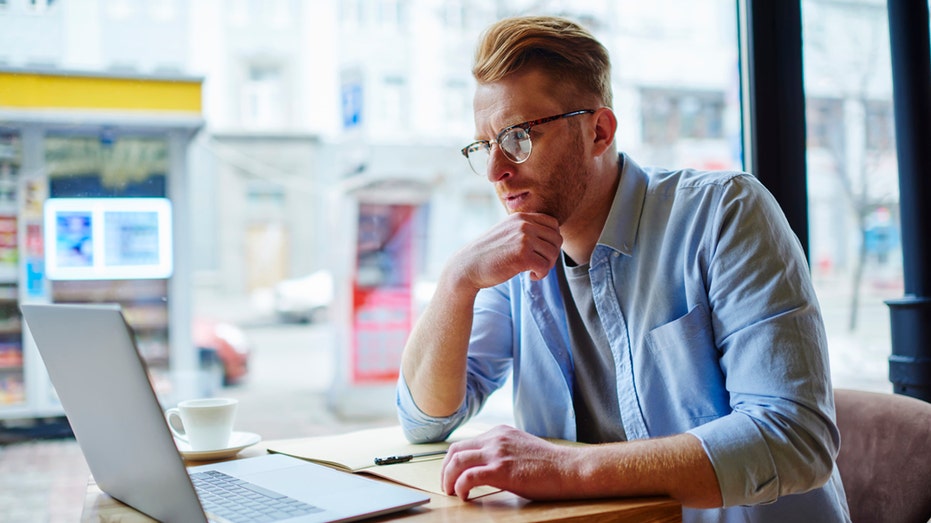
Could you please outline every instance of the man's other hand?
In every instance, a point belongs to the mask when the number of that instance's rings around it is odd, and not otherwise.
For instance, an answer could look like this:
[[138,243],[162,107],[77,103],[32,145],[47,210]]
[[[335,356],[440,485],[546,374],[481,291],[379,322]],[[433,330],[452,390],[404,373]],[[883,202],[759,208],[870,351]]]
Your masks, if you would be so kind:
[[441,481],[443,490],[450,495],[456,495],[466,501],[472,488],[487,485],[512,492],[524,498],[540,500],[571,497],[566,480],[572,473],[572,448],[557,445],[512,427],[499,426],[473,439],[457,442],[451,445],[443,463]]

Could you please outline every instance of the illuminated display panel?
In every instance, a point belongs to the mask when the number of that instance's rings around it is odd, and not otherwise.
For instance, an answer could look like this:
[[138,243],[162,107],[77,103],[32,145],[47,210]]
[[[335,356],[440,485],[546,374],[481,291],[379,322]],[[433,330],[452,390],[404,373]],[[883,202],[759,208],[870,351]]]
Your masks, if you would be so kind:
[[169,278],[172,271],[171,205],[169,200],[161,198],[51,198],[44,203],[44,219],[45,257],[47,277],[52,280],[153,279]]

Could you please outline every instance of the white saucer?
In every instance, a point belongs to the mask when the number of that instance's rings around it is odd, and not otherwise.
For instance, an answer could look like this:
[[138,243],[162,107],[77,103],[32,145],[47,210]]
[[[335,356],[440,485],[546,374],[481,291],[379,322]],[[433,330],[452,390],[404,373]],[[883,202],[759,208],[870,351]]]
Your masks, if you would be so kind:
[[180,453],[185,460],[210,460],[221,459],[234,456],[242,450],[261,441],[261,437],[257,434],[249,432],[234,432],[231,435],[228,447],[220,449],[193,451],[187,442],[175,438],[175,443]]

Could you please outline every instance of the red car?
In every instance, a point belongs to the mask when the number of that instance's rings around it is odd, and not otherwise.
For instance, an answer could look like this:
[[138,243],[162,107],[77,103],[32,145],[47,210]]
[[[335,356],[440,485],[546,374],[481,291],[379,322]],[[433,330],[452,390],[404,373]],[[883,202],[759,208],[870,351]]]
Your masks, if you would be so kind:
[[195,346],[198,350],[201,369],[213,373],[219,374],[218,378],[222,380],[222,385],[230,385],[241,381],[248,374],[248,362],[252,347],[248,338],[242,329],[232,323],[204,318],[195,318],[193,324],[193,337]]

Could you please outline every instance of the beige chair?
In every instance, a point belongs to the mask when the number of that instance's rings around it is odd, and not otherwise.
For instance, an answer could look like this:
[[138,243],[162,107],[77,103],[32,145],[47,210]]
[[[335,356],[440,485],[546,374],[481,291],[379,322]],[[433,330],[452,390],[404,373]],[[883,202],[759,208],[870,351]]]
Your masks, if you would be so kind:
[[931,404],[907,396],[842,389],[836,389],[835,396],[837,423],[841,436],[841,445],[837,462],[844,485],[853,523],[870,522],[894,523],[928,522],[931,518]]

